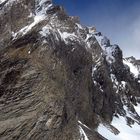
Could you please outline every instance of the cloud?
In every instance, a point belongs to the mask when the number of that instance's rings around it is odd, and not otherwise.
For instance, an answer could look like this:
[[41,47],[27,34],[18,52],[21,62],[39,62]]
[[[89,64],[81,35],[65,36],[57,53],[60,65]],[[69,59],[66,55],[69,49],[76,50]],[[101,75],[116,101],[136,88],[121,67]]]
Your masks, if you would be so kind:
[[97,23],[97,29],[99,26],[99,30],[105,34],[111,40],[112,44],[119,44],[120,47],[123,51],[124,57],[134,56],[135,57],[138,59],[140,59],[140,16],[138,17],[135,15],[130,15],[127,13],[120,15],[114,18],[115,17],[110,17],[106,18],[106,20],[103,19],[101,24],[99,23]]
[[[87,24],[88,22],[90,25],[94,24],[99,31],[100,31],[105,35],[111,40],[112,44],[119,44],[120,47],[123,51],[124,57],[134,56],[135,57],[139,59],[140,59],[140,15],[139,5],[139,1],[133,3],[132,1],[130,2],[132,3],[125,7],[122,6],[122,3],[117,3],[119,1],[116,1],[116,3],[112,3],[112,6],[108,5],[101,7],[103,6],[98,5],[89,7],[89,10],[84,13],[84,16],[86,18],[82,20]],[[96,6],[98,6],[98,9],[101,9],[99,10],[97,10]],[[85,15],[89,15],[87,16],[86,17]],[[96,11],[95,9],[96,7]]]
[[133,35],[133,39],[136,45],[139,46],[140,49],[140,16],[139,19],[136,20],[132,26],[133,30],[133,34],[131,35]]
[[124,25],[122,31],[119,33],[121,34],[120,37],[118,33],[117,39],[119,42],[120,46],[122,49],[125,57],[131,56],[135,56],[136,58],[140,59],[140,17],[136,19],[131,21],[130,22],[128,25]]

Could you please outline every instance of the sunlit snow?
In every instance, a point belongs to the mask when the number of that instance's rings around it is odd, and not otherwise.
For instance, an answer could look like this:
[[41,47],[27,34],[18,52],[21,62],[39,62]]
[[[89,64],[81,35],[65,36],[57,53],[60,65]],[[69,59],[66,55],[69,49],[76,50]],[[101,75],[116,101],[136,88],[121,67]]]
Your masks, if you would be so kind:
[[80,140],[89,140],[86,134],[82,128],[83,127],[79,126],[80,136]]
[[138,106],[134,106],[135,109],[139,116],[140,116],[140,104],[136,105]]
[[106,59],[109,63],[115,62],[115,58],[113,57],[112,53],[114,50],[115,49],[114,46],[110,46],[112,47],[105,47],[105,51]]
[[91,130],[91,129],[80,121],[77,122],[86,128],[90,130]]
[[45,5],[46,2],[51,0],[37,0],[37,4],[36,11],[35,15],[31,13],[30,14],[28,17],[31,17],[32,16],[34,20],[32,23],[24,27],[17,32],[15,33],[12,32],[13,40],[17,38],[18,35],[24,35],[28,32],[36,25],[40,22],[44,20],[46,17],[46,13],[47,9],[48,9],[53,5],[51,4]]
[[6,1],[7,0],[0,0],[0,4]]
[[101,135],[109,140],[139,140],[140,136],[140,126],[136,123],[131,127],[126,124],[126,121],[124,117],[120,116],[118,117],[120,118],[115,117],[113,118],[112,125],[120,131],[121,132],[117,135],[116,135],[110,131],[107,127],[102,124],[99,125],[98,130],[98,131]]
[[[98,42],[101,47],[104,47],[104,45],[102,43],[103,38],[105,37],[100,35],[100,36],[95,35],[95,39],[96,38]],[[103,49],[104,49],[105,48],[103,48]]]
[[83,28],[80,24],[76,23],[76,25],[77,25],[79,29],[83,30]]
[[77,37],[74,32],[72,33],[65,32],[61,32],[59,29],[58,31],[61,37],[61,39],[65,41],[65,43],[68,43],[67,39],[73,39],[73,41],[76,37],[77,39]]
[[26,26],[16,33],[15,32],[13,36],[14,38],[12,39],[16,39],[17,35],[24,35],[28,32],[37,24],[43,20],[44,20],[45,16],[38,16],[38,15],[34,17],[34,22],[33,22],[29,25]]
[[130,69],[131,73],[133,73],[136,78],[138,77],[139,73],[138,69],[131,63],[129,61],[125,60],[123,60],[123,63],[127,65]]

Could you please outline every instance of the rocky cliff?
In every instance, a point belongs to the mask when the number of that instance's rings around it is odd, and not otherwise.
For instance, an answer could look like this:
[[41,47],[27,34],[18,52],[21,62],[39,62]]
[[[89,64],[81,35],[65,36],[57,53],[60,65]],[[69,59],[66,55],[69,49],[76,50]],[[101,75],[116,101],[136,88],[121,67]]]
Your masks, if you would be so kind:
[[0,139],[3,140],[104,140],[121,139],[125,140],[126,138],[122,138],[126,132],[122,130],[121,124],[131,132],[136,131],[131,136],[133,139],[138,140],[140,125],[139,107],[140,97],[140,62],[134,58],[129,58],[123,59],[122,51],[118,45],[111,45],[109,39],[96,31],[94,27],[88,27],[81,25],[78,18],[67,15],[63,7],[54,5],[51,0],[1,0],[0,3]]

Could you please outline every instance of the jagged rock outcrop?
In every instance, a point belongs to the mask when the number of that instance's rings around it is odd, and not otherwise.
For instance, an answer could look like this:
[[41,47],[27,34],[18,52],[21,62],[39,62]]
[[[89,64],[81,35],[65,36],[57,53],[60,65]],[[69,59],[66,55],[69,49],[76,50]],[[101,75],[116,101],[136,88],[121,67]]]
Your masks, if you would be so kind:
[[31,139],[40,140],[104,140],[105,136],[100,132],[101,124],[117,135],[120,130],[115,125],[111,125],[111,121],[117,117],[122,117],[126,119],[127,124],[131,127],[135,124],[140,124],[140,117],[137,111],[137,107],[140,98],[140,87],[139,76],[132,73],[133,71],[128,63],[128,60],[137,70],[140,66],[138,61],[129,61],[129,59],[123,59],[122,52],[118,45],[111,45],[110,41],[94,28],[90,28],[80,25],[78,17],[71,17],[67,15],[63,7],[54,5],[51,0],[2,0],[0,3],[0,86],[0,139],[5,140],[33,140]]

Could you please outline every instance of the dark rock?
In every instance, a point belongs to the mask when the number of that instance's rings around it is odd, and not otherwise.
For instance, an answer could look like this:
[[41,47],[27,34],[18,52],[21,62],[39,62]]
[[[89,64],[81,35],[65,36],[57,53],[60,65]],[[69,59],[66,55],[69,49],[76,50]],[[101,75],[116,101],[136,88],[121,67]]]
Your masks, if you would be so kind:
[[[89,140],[107,140],[97,132],[97,128],[100,122],[109,127],[110,131],[117,135],[120,131],[110,124],[114,116],[122,116],[127,119],[128,125],[132,126],[135,122],[140,122],[140,118],[133,106],[138,104],[140,95],[140,85],[138,82],[139,78],[136,78],[131,74],[128,66],[124,65],[122,52],[118,45],[111,45],[109,40],[105,36],[101,42],[98,41],[97,37],[102,37],[101,32],[97,32],[94,28],[90,28],[80,25],[79,18],[68,16],[63,8],[55,5],[50,1],[20,0],[7,5],[8,0],[0,5],[1,12],[0,17],[0,91],[0,139],[7,140],[61,140],[70,140],[79,139],[84,140],[85,136],[80,131],[80,126],[86,134]],[[129,58],[133,64],[139,69],[140,65],[139,61],[133,58]],[[111,50],[110,56],[107,55],[106,48]],[[127,112],[132,113],[132,118],[127,117]],[[36,21],[34,17],[41,17],[40,21]],[[111,58],[115,61],[108,61],[107,57],[112,57]],[[78,123],[80,120],[82,123]]]

